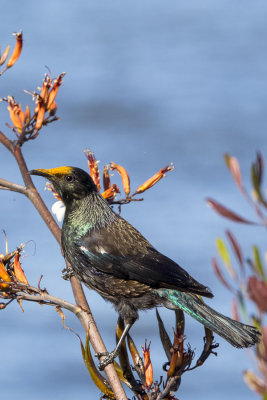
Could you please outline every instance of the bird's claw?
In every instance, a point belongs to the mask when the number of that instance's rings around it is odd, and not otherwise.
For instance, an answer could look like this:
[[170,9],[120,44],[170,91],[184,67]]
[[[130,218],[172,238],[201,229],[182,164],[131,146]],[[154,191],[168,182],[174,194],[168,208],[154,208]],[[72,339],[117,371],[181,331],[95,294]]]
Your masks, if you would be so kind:
[[62,275],[61,275],[64,280],[70,280],[71,277],[74,276],[74,272],[72,268],[73,267],[67,266],[62,270]]
[[104,356],[105,357],[101,362],[100,360],[98,368],[101,372],[108,364],[114,363],[113,362],[116,356],[116,352],[115,351],[111,351],[113,352],[107,353],[109,352],[97,353],[94,355],[99,359]]
[[104,356],[108,356],[110,354],[107,352],[99,352],[95,354],[95,358],[96,357],[99,359]]

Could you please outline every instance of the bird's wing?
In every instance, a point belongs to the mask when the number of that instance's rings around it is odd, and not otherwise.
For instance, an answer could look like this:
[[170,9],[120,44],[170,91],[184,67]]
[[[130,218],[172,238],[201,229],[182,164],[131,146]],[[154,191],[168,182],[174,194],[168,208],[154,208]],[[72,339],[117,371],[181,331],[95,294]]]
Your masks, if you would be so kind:
[[135,229],[126,221],[120,217],[117,222],[113,222],[111,226],[107,226],[97,230],[95,229],[90,230],[78,243],[78,250],[83,257],[85,256],[90,264],[100,271],[125,280],[134,280],[148,285],[154,288],[165,287],[200,294],[208,297],[212,297],[210,290],[192,278],[186,271],[173,261],[159,252]]

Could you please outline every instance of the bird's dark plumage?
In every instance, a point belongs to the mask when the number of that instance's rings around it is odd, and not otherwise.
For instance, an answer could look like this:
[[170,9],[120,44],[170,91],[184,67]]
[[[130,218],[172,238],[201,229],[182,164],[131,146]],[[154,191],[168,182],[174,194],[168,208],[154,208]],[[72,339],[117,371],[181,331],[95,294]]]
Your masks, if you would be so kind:
[[163,305],[169,308],[180,308],[221,336],[237,347],[245,347],[255,344],[259,339],[259,332],[253,327],[245,325],[224,316],[202,303],[197,295],[213,297],[211,291],[191,277],[186,271],[173,261],[156,250],[135,228],[113,211],[107,202],[98,191],[90,176],[83,170],[73,167],[61,167],[48,170],[34,170],[29,173],[33,175],[40,175],[50,180],[66,206],[66,210],[62,230],[62,244],[64,255],[73,268],[75,275],[89,287],[97,291],[106,299],[112,302],[126,323],[129,328],[138,317],[138,310]]

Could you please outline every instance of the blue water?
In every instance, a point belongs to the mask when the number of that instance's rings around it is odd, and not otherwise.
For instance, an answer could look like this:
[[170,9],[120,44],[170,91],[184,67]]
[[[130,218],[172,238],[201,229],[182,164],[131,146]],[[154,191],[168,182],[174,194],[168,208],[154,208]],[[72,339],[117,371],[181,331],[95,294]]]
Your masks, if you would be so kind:
[[[251,254],[251,244],[258,243],[265,249],[264,233],[262,229],[236,225],[220,218],[207,207],[204,200],[208,195],[252,218],[253,214],[236,189],[223,162],[223,153],[227,152],[238,157],[249,190],[249,168],[257,149],[266,155],[267,109],[267,91],[266,2],[217,0],[141,1],[104,0],[100,2],[89,0],[76,3],[59,1],[51,2],[5,2],[1,8],[0,41],[3,48],[14,40],[10,34],[23,28],[25,41],[22,55],[16,66],[1,77],[1,98],[12,93],[23,106],[31,100],[22,90],[35,90],[41,83],[47,64],[54,77],[63,71],[68,72],[57,99],[60,121],[42,130],[39,139],[25,146],[24,153],[30,168],[46,168],[72,164],[86,169],[86,160],[81,150],[88,147],[94,151],[101,167],[110,160],[124,165],[130,174],[133,190],[160,168],[173,161],[176,169],[145,195],[145,202],[128,205],[122,212],[157,248],[177,261],[199,280],[211,287],[216,296],[212,303],[220,311],[230,314],[231,298],[214,277],[210,261],[215,252],[214,240],[229,227],[240,239],[247,257]],[[34,400],[99,398],[99,393],[92,384],[83,363],[77,338],[63,328],[60,318],[53,309],[33,304],[24,304],[24,314],[16,303],[0,313],[1,362],[0,367],[1,395],[8,399]],[[28,201],[18,194],[1,192],[0,228],[7,231],[11,250],[22,242],[33,240],[27,247],[23,266],[31,283],[36,286],[40,275],[44,274],[43,285],[53,294],[72,301],[72,294],[68,284],[59,277],[64,263],[56,243]],[[211,356],[204,366],[184,376],[178,397],[182,399],[252,399],[257,397],[242,382],[242,370],[251,366],[245,351],[236,350],[216,337],[220,345],[217,358]],[[161,365],[165,360],[158,338],[155,314],[152,310],[141,315],[132,332],[139,349],[146,339],[151,340],[152,358],[156,378],[162,374]],[[89,301],[108,348],[114,347],[114,329],[117,317],[113,309],[94,293],[87,291]],[[10,154],[0,146],[1,177],[21,183],[18,170]],[[203,333],[202,326],[187,318],[187,340],[200,351]],[[4,124],[10,120],[4,103],[0,107],[0,129],[12,136]],[[67,315],[66,324],[83,336],[82,330],[73,315]],[[44,182],[36,177],[35,182],[49,205],[53,203],[51,195],[43,190]],[[171,331],[173,324],[172,312],[160,311]],[[4,236],[0,240],[0,251],[4,251]]]

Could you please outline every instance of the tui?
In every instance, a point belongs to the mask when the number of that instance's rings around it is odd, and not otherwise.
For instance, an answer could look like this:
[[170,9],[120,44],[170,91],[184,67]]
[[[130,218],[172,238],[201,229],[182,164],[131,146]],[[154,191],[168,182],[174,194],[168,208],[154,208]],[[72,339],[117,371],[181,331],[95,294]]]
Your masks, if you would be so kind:
[[131,225],[124,219],[114,212],[107,202],[98,191],[91,177],[84,170],[74,167],[61,167],[50,169],[38,169],[30,171],[30,175],[38,175],[47,178],[53,185],[66,207],[62,230],[62,246],[65,259],[71,264],[75,276],[90,288],[95,290],[105,299],[111,301],[125,323],[125,329],[117,346],[100,364],[101,370],[118,355],[120,346],[131,327],[138,317],[138,311],[160,306],[164,306],[170,309],[181,309],[226,340],[234,346],[239,348],[252,346],[260,340],[260,332],[255,328],[233,320],[219,313],[204,303],[199,296],[213,297],[211,291],[191,277],[186,271],[173,261],[159,252]]

